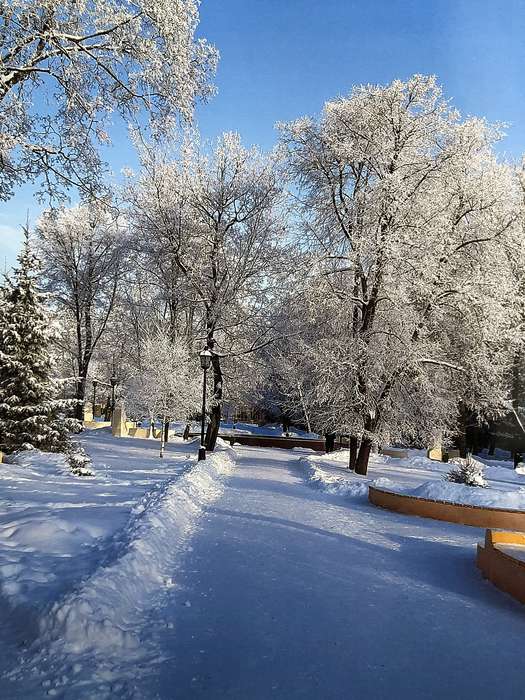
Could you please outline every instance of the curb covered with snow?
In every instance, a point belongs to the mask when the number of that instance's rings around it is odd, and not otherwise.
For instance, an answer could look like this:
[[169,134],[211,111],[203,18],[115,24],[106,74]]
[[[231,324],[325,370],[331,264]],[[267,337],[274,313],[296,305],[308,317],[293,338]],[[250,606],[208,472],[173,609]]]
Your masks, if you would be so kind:
[[525,489],[503,490],[491,488],[482,488],[446,481],[433,480],[425,482],[414,488],[409,488],[399,485],[382,485],[383,489],[396,494],[445,503],[475,507],[525,512]]
[[37,677],[39,686],[47,689],[47,694],[54,695],[65,689],[76,697],[113,697],[120,686],[124,689],[126,674],[130,679],[137,675],[136,661],[149,654],[140,636],[149,611],[161,602],[167,591],[175,586],[172,575],[188,546],[188,542],[206,505],[218,499],[223,491],[225,478],[235,465],[235,451],[221,446],[219,450],[181,475],[169,481],[156,493],[136,508],[127,529],[127,545],[121,555],[112,564],[98,569],[75,591],[53,606],[40,622],[40,636],[26,654],[19,668],[8,675],[12,681],[20,681],[28,672]]
[[[476,527],[506,529],[521,531],[525,531],[525,511],[490,507],[486,506],[430,499],[415,495],[407,490],[402,493],[401,489],[380,488],[370,485],[369,492],[369,500],[374,505],[398,513]],[[416,488],[409,491],[417,491]]]

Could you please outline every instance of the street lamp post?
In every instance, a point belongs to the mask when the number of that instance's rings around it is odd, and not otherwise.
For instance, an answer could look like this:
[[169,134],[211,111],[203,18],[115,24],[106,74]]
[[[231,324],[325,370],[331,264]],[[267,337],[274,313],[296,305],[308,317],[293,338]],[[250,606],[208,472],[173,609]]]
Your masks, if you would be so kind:
[[203,370],[203,385],[202,406],[201,429],[201,441],[198,456],[199,461],[206,459],[206,449],[204,444],[205,426],[206,402],[206,390],[207,370],[211,367],[212,353],[205,347],[199,354],[201,367]]

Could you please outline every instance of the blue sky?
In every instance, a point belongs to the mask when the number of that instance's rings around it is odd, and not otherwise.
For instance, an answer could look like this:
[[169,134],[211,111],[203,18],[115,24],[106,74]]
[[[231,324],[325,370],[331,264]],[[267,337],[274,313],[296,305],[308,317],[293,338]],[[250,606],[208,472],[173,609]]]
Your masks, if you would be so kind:
[[[202,0],[199,35],[205,36],[220,49],[221,57],[216,80],[218,95],[197,111],[198,122],[204,137],[211,138],[227,130],[238,130],[246,143],[270,148],[276,140],[275,122],[319,112],[326,100],[349,92],[354,83],[387,83],[396,78],[404,79],[415,73],[437,74],[445,92],[464,115],[478,115],[508,124],[507,137],[500,147],[502,155],[519,160],[525,151],[525,0],[301,0]],[[25,222],[27,211],[33,221],[40,209],[31,197],[32,187],[24,187],[9,203],[0,203],[0,265],[12,264],[20,240],[19,225]],[[133,152],[127,145],[123,128],[116,126],[116,144],[108,153],[113,170],[118,173],[123,166],[135,163]]]

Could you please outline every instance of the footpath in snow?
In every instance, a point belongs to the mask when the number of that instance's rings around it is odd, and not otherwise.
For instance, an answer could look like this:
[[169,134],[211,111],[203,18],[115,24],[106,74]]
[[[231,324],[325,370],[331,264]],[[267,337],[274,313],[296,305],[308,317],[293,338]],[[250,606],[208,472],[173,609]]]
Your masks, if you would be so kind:
[[[29,470],[26,484],[13,475],[12,489],[26,488],[25,516],[18,490],[5,514],[2,556],[17,558],[19,569],[3,571],[3,581],[19,585],[3,591],[3,608],[25,621],[24,637],[14,635],[9,614],[3,632],[5,647],[1,700],[35,700],[53,696],[69,700],[101,699],[170,700],[197,698],[340,700],[344,699],[522,699],[521,663],[525,624],[523,607],[482,579],[475,566],[475,543],[484,533],[474,528],[404,516],[377,509],[368,503],[362,482],[342,491],[340,457],[327,459],[304,451],[242,447],[221,449],[204,463],[186,459],[187,446],[171,445],[173,464],[163,468],[144,441],[116,440],[101,435],[90,438],[100,468],[102,454],[114,462],[104,480],[100,476],[81,487],[51,466],[41,515],[54,503],[55,533],[64,532],[62,544],[51,555],[66,580],[63,590],[49,577],[49,561],[39,541],[29,542],[30,522],[38,513],[31,493],[38,486]],[[389,478],[397,472],[415,486],[431,476],[434,466],[416,456],[410,465],[375,464],[373,478]],[[71,564],[83,559],[68,535],[93,541],[82,550],[90,563],[75,578]],[[40,566],[41,588],[23,577]],[[87,523],[97,523],[105,535],[100,540]],[[50,496],[55,484],[63,483],[59,498]],[[331,469],[337,488],[326,481]],[[11,659],[16,646],[19,659]]]
[[362,494],[343,498],[310,487],[296,451],[237,448],[237,466],[222,497],[207,510],[175,588],[149,628],[164,657],[149,677],[137,684],[136,698],[310,698],[314,699],[459,698],[519,698],[523,697],[522,644],[525,634],[525,615],[522,607],[484,581],[474,565],[476,540],[483,536],[481,530],[389,513],[369,505]]

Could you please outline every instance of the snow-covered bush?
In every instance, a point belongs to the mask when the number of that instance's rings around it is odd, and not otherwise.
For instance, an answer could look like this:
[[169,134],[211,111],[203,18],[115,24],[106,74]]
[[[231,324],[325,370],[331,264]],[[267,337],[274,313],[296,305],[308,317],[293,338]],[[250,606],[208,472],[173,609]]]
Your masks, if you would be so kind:
[[93,472],[90,468],[92,461],[81,444],[77,442],[71,441],[66,450],[67,460],[73,474],[77,476],[94,476]]
[[452,469],[445,475],[445,479],[448,481],[474,487],[479,487],[484,488],[488,486],[484,476],[484,465],[468,455],[465,459],[460,458],[453,460],[452,464],[456,464],[456,468]]

